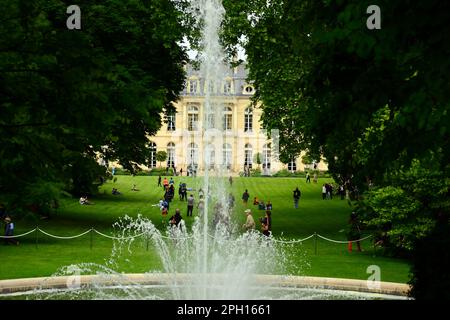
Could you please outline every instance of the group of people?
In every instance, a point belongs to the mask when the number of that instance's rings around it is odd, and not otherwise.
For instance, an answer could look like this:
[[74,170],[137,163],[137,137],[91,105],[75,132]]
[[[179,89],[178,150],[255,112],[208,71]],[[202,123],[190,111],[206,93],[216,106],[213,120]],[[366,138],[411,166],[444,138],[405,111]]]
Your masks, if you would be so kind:
[[[331,183],[327,183],[322,185],[322,199],[325,200],[331,200],[333,197],[334,188],[332,184]],[[346,189],[343,184],[341,184],[337,187],[337,191],[336,194],[339,195],[341,200],[344,200],[346,197]]]
[[325,200],[331,200],[333,195],[333,187],[331,183],[327,183],[322,185],[322,199]]
[[[266,236],[270,236],[271,234],[272,226],[271,213],[270,209],[265,211],[265,216],[259,219],[260,224],[262,233]],[[253,218],[251,209],[246,209],[245,211],[246,217],[246,221],[243,225],[242,227],[247,231],[253,230],[256,228],[256,224],[254,218]]]
[[266,204],[264,201],[265,200],[260,200],[256,197],[254,197],[253,201],[253,205],[258,206],[258,209],[261,210],[267,210],[271,211],[273,207],[273,206],[269,199]]
[[[262,233],[267,236],[270,236],[272,228],[272,223],[271,214],[273,206],[269,199],[266,204],[264,201],[258,199],[258,197],[254,197],[253,201],[253,205],[258,206],[258,210],[265,210],[265,216],[259,219],[260,224]],[[245,209],[246,218],[246,222],[242,227],[247,231],[256,229],[256,224],[254,218],[253,218],[251,209]],[[246,188],[242,196],[243,203],[246,207],[248,204],[248,200],[251,196]]]

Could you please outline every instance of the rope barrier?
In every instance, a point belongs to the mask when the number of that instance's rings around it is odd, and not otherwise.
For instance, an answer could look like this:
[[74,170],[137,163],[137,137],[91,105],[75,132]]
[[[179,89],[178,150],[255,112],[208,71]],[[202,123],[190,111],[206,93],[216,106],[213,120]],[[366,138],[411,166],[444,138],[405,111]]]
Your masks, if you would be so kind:
[[7,239],[17,238],[22,237],[31,233],[35,231],[36,231],[37,228],[34,229],[29,231],[23,234],[12,236],[0,236],[0,238]]
[[107,235],[100,232],[95,229],[92,229],[93,231],[102,236],[108,238],[115,240],[127,240],[136,238],[140,237],[146,233],[144,232],[143,232],[139,234],[134,236],[124,237],[116,237]]
[[[125,240],[137,238],[142,236],[146,234],[146,231],[134,236],[124,237],[117,237],[108,235],[101,232],[93,228],[86,231],[80,234],[73,236],[59,236],[51,234],[38,227],[20,235],[8,236],[0,236],[0,239],[9,239],[22,237],[27,235],[36,231],[36,230],[50,237],[58,239],[67,240],[78,238],[84,236],[90,232],[94,232],[101,236],[111,239],[116,240]],[[273,239],[273,241],[280,243],[300,243],[310,239],[316,236],[326,241],[343,244],[353,243],[363,241],[374,236],[370,235],[360,239],[348,241],[342,241],[330,239],[323,236],[319,234],[313,234],[303,239],[293,240],[283,240]],[[185,240],[193,238],[194,236],[183,237],[181,238],[159,235],[164,239],[181,240]],[[208,233],[208,236],[214,239],[214,236]]]
[[317,235],[318,237],[324,240],[335,243],[339,243],[346,244],[350,243],[359,242],[367,239],[371,237],[373,236],[371,235],[367,236],[367,237],[356,240],[348,241],[340,241],[327,238],[322,236],[318,234]]
[[53,238],[67,240],[76,238],[81,237],[89,233],[92,229],[89,230],[78,235],[72,236],[59,236],[53,235],[39,228],[37,228],[40,232],[48,236]]
[[310,239],[316,235],[313,234],[303,239],[295,240],[281,240],[273,239],[274,242],[284,243],[288,244],[289,243],[299,243]]

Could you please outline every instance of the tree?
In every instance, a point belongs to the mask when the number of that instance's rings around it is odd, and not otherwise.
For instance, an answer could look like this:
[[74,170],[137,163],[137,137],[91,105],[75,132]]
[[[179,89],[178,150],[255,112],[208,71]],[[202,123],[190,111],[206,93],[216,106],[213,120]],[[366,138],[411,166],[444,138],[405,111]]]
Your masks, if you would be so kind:
[[[81,30],[67,30],[66,0],[7,0],[2,2],[0,17],[0,143],[0,201],[16,212],[24,211],[37,202],[28,196],[36,193],[45,198],[39,202],[48,203],[66,190],[73,194],[94,193],[106,172],[96,161],[100,157],[107,161],[119,161],[123,167],[133,173],[149,160],[148,136],[155,134],[161,125],[160,113],[173,111],[173,104],[184,83],[183,63],[187,58],[184,50],[179,45],[187,31],[179,10],[170,0],[105,0],[100,3],[84,0],[77,1],[82,13]],[[53,191],[44,195],[38,192],[44,184]]]
[[159,163],[160,161],[160,166],[161,168],[161,163],[167,160],[167,152],[165,151],[158,151],[156,154],[156,159]]
[[[442,198],[449,195],[449,189],[429,199],[415,195],[409,190],[402,174],[409,176],[417,161],[422,164],[433,160],[433,166],[423,166],[428,174],[414,186],[432,185],[441,186],[438,180],[429,178],[429,174],[440,173],[443,181],[449,180],[450,141],[448,131],[450,120],[450,61],[446,53],[450,52],[450,42],[445,38],[450,31],[450,3],[437,0],[411,2],[406,0],[381,2],[382,25],[380,30],[369,30],[366,26],[366,9],[372,2],[364,0],[325,1],[268,1],[262,0],[240,1],[224,0],[227,14],[223,36],[230,52],[236,52],[236,44],[242,44],[248,57],[249,77],[255,87],[254,103],[261,102],[263,124],[265,129],[280,129],[280,151],[287,156],[304,152],[322,155],[328,161],[328,168],[335,179],[366,191],[369,185],[378,186],[366,195],[375,225],[380,218],[399,224],[403,236],[415,234],[408,227],[408,222],[421,216],[433,220],[430,226],[423,229],[420,238],[425,240],[437,228],[445,228],[449,219],[436,219],[437,215],[448,217],[449,206],[440,206]],[[394,200],[397,212],[389,217],[379,209],[387,209]],[[422,277],[428,274],[415,269],[416,275]],[[416,220],[412,225],[419,228],[425,226]],[[409,205],[401,204],[402,200],[413,202]],[[433,208],[432,213],[425,208]],[[450,283],[446,278],[447,289]]]
[[258,165],[258,169],[260,169],[260,165],[262,164],[262,154],[259,152],[257,152],[254,157],[254,160],[257,165]]

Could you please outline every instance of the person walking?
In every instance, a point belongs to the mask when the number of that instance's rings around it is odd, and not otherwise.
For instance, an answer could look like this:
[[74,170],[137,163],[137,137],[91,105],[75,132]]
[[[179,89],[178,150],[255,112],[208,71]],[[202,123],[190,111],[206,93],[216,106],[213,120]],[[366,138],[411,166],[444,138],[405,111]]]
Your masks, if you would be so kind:
[[296,209],[298,209],[298,204],[301,196],[301,192],[298,187],[293,191],[294,207]]
[[324,200],[326,199],[327,189],[324,183],[322,186],[322,199]]
[[[14,236],[14,224],[9,216],[8,216],[4,219],[5,223],[5,234],[4,232],[5,237],[10,237]],[[19,245],[19,242],[14,238],[5,238],[5,245],[7,245],[10,243],[15,245]]]
[[311,181],[309,172],[307,172],[306,175],[306,183],[311,183]]
[[161,187],[162,187],[161,181],[162,181],[161,175],[159,175],[158,180],[158,185],[156,186]]
[[246,207],[247,206],[248,200],[250,196],[247,189],[246,189],[242,196],[243,203]]
[[245,212],[247,216],[246,222],[243,226],[243,228],[247,231],[254,230],[255,228],[255,222],[250,209],[246,209]]
[[183,173],[183,169],[181,168],[180,168],[180,175],[181,177]]
[[166,191],[167,190],[169,183],[168,179],[167,178],[166,176],[163,181],[163,187]]
[[231,175],[229,178],[230,187],[231,185],[232,187],[233,180]]
[[188,203],[187,208],[187,217],[192,216],[193,212],[194,204],[194,196],[191,194],[187,200]]

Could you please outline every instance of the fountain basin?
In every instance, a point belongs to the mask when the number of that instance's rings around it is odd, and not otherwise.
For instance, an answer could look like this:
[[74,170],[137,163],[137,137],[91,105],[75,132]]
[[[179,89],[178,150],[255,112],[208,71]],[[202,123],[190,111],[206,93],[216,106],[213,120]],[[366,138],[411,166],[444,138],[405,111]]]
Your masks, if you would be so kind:
[[[45,292],[65,292],[90,288],[102,288],[102,290],[128,288],[138,288],[153,291],[170,291],[169,287],[178,286],[182,287],[192,285],[192,280],[202,275],[190,274],[179,274],[149,273],[147,274],[130,274],[96,275],[65,276],[4,280],[0,280],[0,299],[14,296],[32,299],[36,293]],[[298,276],[268,275],[254,275],[255,291],[257,291],[259,286],[277,293],[273,296],[255,297],[255,299],[265,298],[270,299],[284,299],[288,297],[295,299],[312,299],[316,298],[323,299],[339,297],[346,299],[407,299],[408,285],[404,284],[388,282],[381,282],[375,288],[363,280]],[[223,276],[219,274],[214,275],[208,274],[216,279]],[[125,297],[118,296],[117,300]]]

